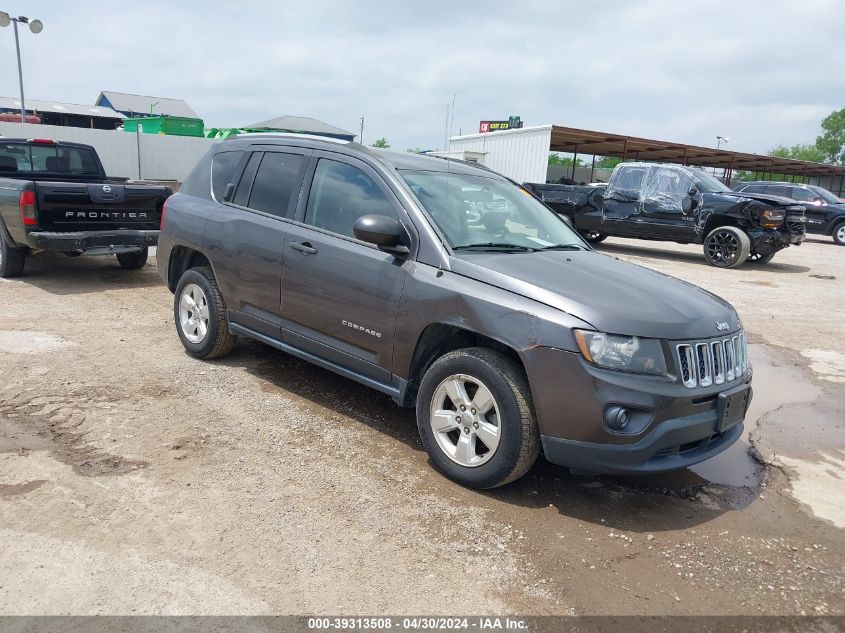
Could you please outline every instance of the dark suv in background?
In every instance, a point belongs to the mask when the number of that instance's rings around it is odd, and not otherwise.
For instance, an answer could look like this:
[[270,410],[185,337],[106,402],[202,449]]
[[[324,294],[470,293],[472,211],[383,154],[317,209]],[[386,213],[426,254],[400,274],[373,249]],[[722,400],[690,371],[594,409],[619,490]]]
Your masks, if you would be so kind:
[[845,246],[845,201],[826,189],[817,186],[798,183],[784,182],[754,181],[752,182],[742,182],[734,186],[734,190],[738,192],[781,196],[795,200],[803,204],[806,211],[806,231],[810,233],[831,236],[837,244]]
[[685,467],[721,452],[740,436],[752,388],[745,337],[736,311],[725,301],[695,286],[593,251],[569,224],[520,186],[484,168],[467,163],[412,154],[376,151],[356,144],[296,135],[246,135],[217,143],[167,202],[157,257],[160,273],[173,293],[176,330],[187,352],[198,358],[215,358],[231,352],[238,335],[260,341],[389,395],[401,406],[415,406],[419,433],[435,467],[466,486],[489,488],[512,481],[528,470],[542,448],[548,460],[587,473],[649,473]]

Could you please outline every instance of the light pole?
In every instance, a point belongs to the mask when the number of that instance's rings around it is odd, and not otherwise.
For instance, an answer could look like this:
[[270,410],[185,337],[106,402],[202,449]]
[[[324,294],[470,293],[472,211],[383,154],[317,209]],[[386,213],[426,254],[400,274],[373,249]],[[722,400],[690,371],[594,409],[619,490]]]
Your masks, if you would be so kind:
[[40,33],[43,29],[43,23],[37,19],[30,20],[26,16],[12,17],[7,12],[0,12],[0,26],[5,27],[13,23],[16,48],[19,77],[19,81],[21,105],[21,122],[25,124],[25,107],[21,60],[18,30],[18,23],[29,24],[30,31],[34,34]]
[[[717,150],[719,150],[722,142],[728,143],[729,142],[729,138],[728,137],[724,137],[720,135],[716,135],[717,143]],[[714,167],[714,168],[713,174],[715,178],[716,172],[716,167]]]

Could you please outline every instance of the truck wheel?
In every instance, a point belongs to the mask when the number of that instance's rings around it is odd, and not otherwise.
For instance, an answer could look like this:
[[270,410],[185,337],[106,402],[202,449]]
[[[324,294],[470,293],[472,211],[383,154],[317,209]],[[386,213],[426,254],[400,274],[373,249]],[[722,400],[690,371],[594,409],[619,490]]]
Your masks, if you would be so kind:
[[13,278],[21,275],[24,269],[27,253],[24,249],[16,248],[9,244],[0,230],[0,277],[5,278]]
[[180,278],[174,294],[174,315],[177,332],[182,343],[187,351],[196,358],[209,359],[224,356],[232,350],[237,340],[229,331],[224,300],[218,286],[212,270],[208,267],[198,267],[187,270]]
[[711,231],[706,237],[703,245],[705,258],[710,265],[723,268],[735,268],[741,265],[748,259],[750,252],[750,240],[747,234],[736,226],[720,226]]
[[751,253],[748,257],[746,261],[750,264],[759,264],[761,265],[769,263],[773,258],[777,252],[770,252],[769,254],[762,255],[755,253]]
[[500,353],[485,348],[468,348],[448,353],[433,363],[422,379],[416,405],[417,423],[422,442],[436,468],[449,478],[467,487],[485,489],[501,486],[520,477],[533,465],[539,453],[540,440],[527,380],[521,367]]
[[137,270],[142,268],[146,264],[148,257],[148,247],[145,246],[139,251],[127,253],[123,253],[116,255],[119,264],[123,269],[132,270]]
[[841,246],[845,246],[845,221],[838,224],[834,229],[832,233],[832,236],[835,243]]
[[580,233],[588,243],[594,244],[602,242],[607,239],[608,235],[595,231],[582,231]]

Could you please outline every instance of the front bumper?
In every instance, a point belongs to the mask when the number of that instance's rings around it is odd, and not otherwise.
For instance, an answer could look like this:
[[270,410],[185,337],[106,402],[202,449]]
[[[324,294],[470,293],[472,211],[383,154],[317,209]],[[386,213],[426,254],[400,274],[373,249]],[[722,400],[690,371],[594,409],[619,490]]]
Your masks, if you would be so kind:
[[[545,456],[550,461],[583,473],[600,474],[646,474],[683,468],[712,457],[726,449],[742,435],[744,420],[721,432],[717,431],[719,394],[752,381],[750,371],[742,378],[718,386],[686,388],[674,377],[657,377],[604,370],[586,363],[579,353],[550,348],[535,348],[522,355],[530,383]],[[630,411],[631,421],[624,431],[613,430],[605,424],[605,411],[618,405]]]
[[138,251],[145,247],[157,245],[160,230],[117,230],[114,231],[54,232],[39,231],[27,233],[27,242],[32,249],[68,252],[79,252],[89,255],[119,254]]
[[740,423],[721,433],[714,433],[716,415],[700,415],[665,421],[656,429],[638,442],[628,445],[596,444],[546,436],[541,436],[544,455],[549,462],[565,466],[579,473],[592,474],[644,474],[664,472],[684,468],[713,457],[733,444],[742,434],[744,423]]

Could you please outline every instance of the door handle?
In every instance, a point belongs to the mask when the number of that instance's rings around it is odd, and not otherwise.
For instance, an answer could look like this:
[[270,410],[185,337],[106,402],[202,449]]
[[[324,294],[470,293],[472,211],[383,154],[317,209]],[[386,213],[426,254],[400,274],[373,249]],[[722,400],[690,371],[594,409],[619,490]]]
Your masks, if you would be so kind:
[[308,255],[317,254],[318,250],[312,247],[310,243],[306,242],[301,243],[292,243],[291,248],[300,252],[304,255]]

